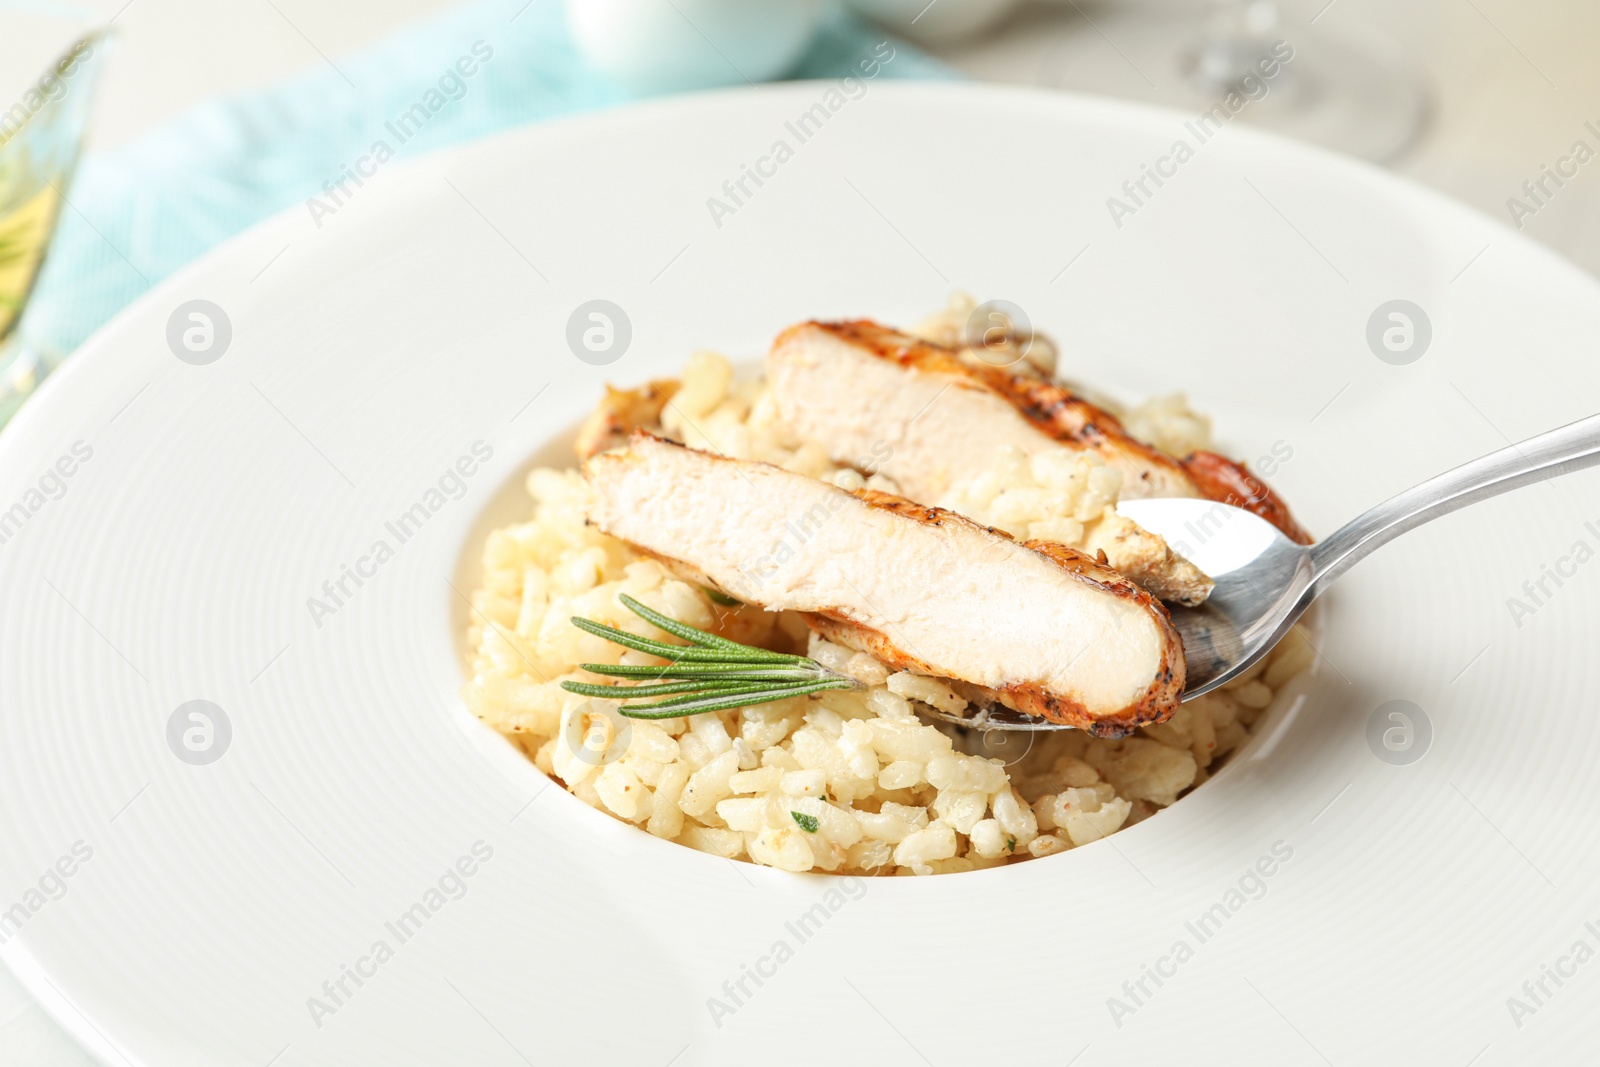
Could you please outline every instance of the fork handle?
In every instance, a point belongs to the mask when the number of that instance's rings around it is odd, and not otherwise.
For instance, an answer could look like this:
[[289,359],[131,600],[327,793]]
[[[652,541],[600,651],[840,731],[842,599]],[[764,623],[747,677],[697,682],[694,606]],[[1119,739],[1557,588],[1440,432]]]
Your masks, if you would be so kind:
[[1310,549],[1314,572],[1312,591],[1316,596],[1358,561],[1399,535],[1460,508],[1519,487],[1600,464],[1600,415],[1594,415],[1501,449],[1422,482],[1363,513]]

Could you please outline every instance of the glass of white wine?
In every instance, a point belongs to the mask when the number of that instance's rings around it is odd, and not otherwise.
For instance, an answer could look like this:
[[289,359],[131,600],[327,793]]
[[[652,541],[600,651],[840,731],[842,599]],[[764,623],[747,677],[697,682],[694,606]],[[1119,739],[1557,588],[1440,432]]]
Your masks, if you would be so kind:
[[103,31],[81,36],[0,114],[0,426],[4,425],[59,359],[29,342],[19,325],[48,250],[84,137],[94,86],[101,69],[108,37]]

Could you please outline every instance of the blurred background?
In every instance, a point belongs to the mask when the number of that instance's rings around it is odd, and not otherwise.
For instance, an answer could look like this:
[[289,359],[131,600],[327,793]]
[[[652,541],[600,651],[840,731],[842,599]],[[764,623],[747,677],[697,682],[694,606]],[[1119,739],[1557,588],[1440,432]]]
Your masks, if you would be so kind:
[[[1476,207],[1597,273],[1600,269],[1600,133],[1600,4],[1575,0],[1170,0],[580,0],[88,0],[0,0],[0,233],[0,422],[93,330],[153,284],[257,220],[331,191],[379,137],[402,159],[517,125],[661,94],[792,77],[842,77],[886,38],[895,44],[884,77],[988,80],[1106,95],[1176,107],[1194,115],[1222,105],[1248,123],[1363,157]],[[0,972],[0,1066],[89,1063],[4,972]],[[383,131],[421,102],[428,115],[401,140]],[[915,145],[932,156],[961,146]]]
[[[898,42],[883,77],[974,79],[1101,94],[1175,107],[1193,115],[1225,105],[1242,121],[1385,165],[1505,221],[1593,271],[1600,271],[1600,181],[1584,173],[1600,142],[1600,5],[1569,0],[1054,0],[465,0],[156,0],[0,0],[0,107],[0,207],[0,424],[47,372],[120,307],[212,246],[270,214],[333,190],[380,137],[404,158],[529,122],[666,93],[787,78],[844,76],[885,37]],[[427,99],[429,116],[401,142],[385,132],[396,118]],[[488,56],[457,78],[448,71],[472,44]]]

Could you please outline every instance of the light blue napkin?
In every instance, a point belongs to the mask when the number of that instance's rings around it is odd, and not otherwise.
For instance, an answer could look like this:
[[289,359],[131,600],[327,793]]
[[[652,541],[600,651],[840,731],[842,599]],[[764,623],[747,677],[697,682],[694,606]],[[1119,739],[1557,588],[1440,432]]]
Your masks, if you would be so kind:
[[[287,206],[303,203],[383,137],[403,159],[526,122],[624,103],[630,96],[584,63],[573,45],[559,0],[478,0],[406,28],[357,54],[338,55],[270,89],[207,102],[123,148],[87,156],[69,192],[70,202],[21,328],[33,343],[65,354],[140,293],[219,242]],[[834,13],[792,76],[823,79],[851,73],[884,34],[846,14]],[[401,142],[385,129],[417,104],[476,44],[493,55],[457,68],[464,91],[448,82],[451,95]],[[949,68],[897,40],[895,61],[882,72],[893,79],[953,77]]]

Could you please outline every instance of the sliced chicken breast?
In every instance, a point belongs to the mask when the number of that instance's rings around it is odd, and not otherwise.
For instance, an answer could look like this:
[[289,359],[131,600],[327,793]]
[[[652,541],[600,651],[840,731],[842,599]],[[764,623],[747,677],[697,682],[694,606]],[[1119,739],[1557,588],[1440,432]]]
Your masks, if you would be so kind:
[[[979,476],[992,462],[997,446],[1012,445],[1028,456],[1057,447],[1094,452],[1123,474],[1122,498],[1212,496],[1224,481],[1247,479],[1267,495],[1251,503],[1253,494],[1232,493],[1227,502],[1251,508],[1298,540],[1306,537],[1271,491],[1230,460],[1203,452],[1183,463],[1129,436],[1116,417],[1036,373],[990,366],[976,358],[903,334],[867,320],[830,323],[806,322],[782,332],[768,355],[767,373],[781,417],[797,435],[823,444],[836,462],[891,451],[877,468],[917,500],[940,500],[955,486]],[[1185,465],[1204,461],[1206,477],[1196,479]],[[1221,466],[1232,467],[1232,478],[1219,477]]]
[[1182,643],[1158,600],[1092,558],[1051,542],[1020,542],[954,514],[870,490],[852,492],[766,464],[726,459],[639,432],[626,448],[594,455],[584,466],[594,494],[589,517],[602,530],[681,567],[732,596],[768,609],[802,611],[815,630],[903,669],[964,683],[994,702],[1105,736],[1122,736],[1138,725],[1166,720],[1176,708],[1185,680]]

